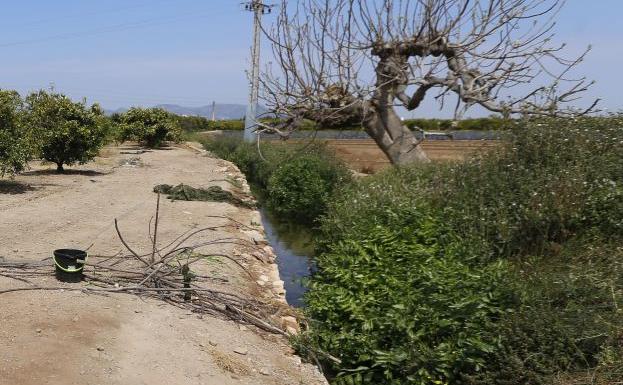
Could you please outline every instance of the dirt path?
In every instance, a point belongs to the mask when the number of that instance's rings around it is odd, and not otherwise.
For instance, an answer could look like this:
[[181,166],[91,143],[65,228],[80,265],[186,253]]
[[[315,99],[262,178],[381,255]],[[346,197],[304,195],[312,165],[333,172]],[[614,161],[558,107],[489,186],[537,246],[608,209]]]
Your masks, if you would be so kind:
[[[157,385],[302,384],[322,384],[323,380],[313,367],[303,364],[291,351],[284,339],[227,321],[195,314],[158,302],[127,295],[97,296],[68,291],[8,293],[0,296],[0,385],[143,384]],[[118,218],[126,240],[138,249],[149,250],[148,225],[155,208],[154,186],[163,183],[172,184],[185,183],[196,187],[216,185],[232,190],[233,180],[241,177],[238,171],[227,162],[206,157],[182,147],[137,154],[134,147],[107,148],[96,162],[76,168],[66,175],[56,175],[42,165],[16,178],[14,182],[0,181],[0,259],[37,261],[49,256],[52,250],[65,247],[84,248],[91,246],[90,253],[96,255],[114,254],[122,248],[114,232],[113,219]],[[214,215],[229,216],[250,226],[256,226],[259,231],[228,230],[211,236],[262,237],[258,212],[224,203],[202,202],[171,202],[164,199],[161,205],[159,239],[170,240],[191,228],[215,224]],[[213,273],[223,278],[222,289],[250,296],[283,297],[279,290],[262,289],[230,263],[220,262],[211,267]],[[209,251],[238,255],[246,266],[257,275],[270,268],[231,246],[220,246]],[[0,288],[19,287],[25,284],[0,276]],[[57,285],[51,276],[41,279],[38,284]]]

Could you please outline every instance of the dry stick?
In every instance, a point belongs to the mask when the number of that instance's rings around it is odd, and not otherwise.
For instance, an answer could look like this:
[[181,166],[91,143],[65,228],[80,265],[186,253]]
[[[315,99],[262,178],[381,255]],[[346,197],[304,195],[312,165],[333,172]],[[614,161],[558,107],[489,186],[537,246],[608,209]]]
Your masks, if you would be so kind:
[[157,288],[133,286],[114,288],[108,288],[104,289],[84,287],[80,288],[74,287],[51,287],[34,286],[30,287],[14,288],[12,289],[0,290],[0,294],[22,291],[34,291],[38,290],[45,291],[53,291],[57,290],[62,291],[81,291],[86,293],[93,292],[107,292],[112,293],[135,292],[177,292],[194,291],[210,293],[214,293],[214,291],[210,289],[194,288]]
[[116,218],[114,219],[115,227],[116,231],[120,240],[122,243],[126,248],[131,253],[138,259],[146,265],[150,265],[145,260],[129,247],[129,246],[123,238],[118,227],[118,222]]
[[[99,276],[95,270],[94,275],[86,274],[88,280],[94,287],[49,287],[35,286],[2,290],[0,294],[22,291],[44,290],[53,291],[80,291],[86,294],[106,295],[110,293],[122,293],[161,299],[168,303],[181,308],[192,309],[212,314],[220,314],[231,319],[237,319],[254,325],[263,330],[284,335],[283,331],[247,311],[240,310],[246,308],[255,311],[259,310],[260,303],[240,297],[235,294],[223,292],[213,289],[206,289],[194,285],[190,288],[181,288],[182,283],[178,276],[170,276],[178,271],[167,264],[168,260],[178,258],[181,253],[212,244],[228,243],[237,244],[244,241],[238,238],[226,238],[173,250],[162,256],[156,262],[155,252],[161,253],[156,247],[157,221],[155,225],[154,241],[152,245],[151,264],[129,246],[120,232],[117,219],[115,219],[115,228],[122,243],[132,255],[146,266],[142,272],[132,271],[105,265],[112,258],[90,265],[104,272],[122,272],[128,276]],[[18,269],[33,269],[32,274],[40,272],[36,269],[42,268],[42,264],[10,263],[1,263],[0,267]],[[174,293],[182,293],[190,291],[196,293],[196,299],[191,303],[182,302]],[[155,275],[162,286],[153,288],[142,285]],[[218,256],[230,259],[250,275],[248,271],[236,259],[224,254],[218,254]],[[166,249],[179,240],[184,238],[179,245],[189,239],[194,233],[189,236],[181,236],[162,250]],[[109,288],[104,285],[116,285],[123,282],[129,286]],[[229,218],[217,216],[237,223],[241,227],[248,227]],[[194,258],[189,264],[197,262],[203,258]],[[158,219],[159,201],[156,209]],[[118,263],[126,259],[120,257]]]
[[143,285],[146,282],[161,270],[166,265],[163,261],[158,268],[155,269],[141,281],[138,285],[139,286]]
[[160,197],[160,193],[158,193],[157,196],[157,201],[156,212],[154,230],[153,245],[151,259],[151,263],[153,266],[155,259],[156,249],[157,237],[158,227],[159,217]]
[[246,322],[250,323],[256,326],[260,327],[265,330],[268,330],[274,333],[283,335],[288,336],[289,334],[278,328],[268,323],[249,313],[243,311],[233,306],[226,304],[225,306],[228,311],[236,315]]
[[0,276],[15,280],[30,284],[32,284],[31,282],[25,279],[21,278],[11,275],[0,273]]
[[[222,257],[230,260],[233,262],[243,270],[251,278],[253,278],[252,274],[239,262],[233,258],[227,255],[223,254],[214,254],[210,254],[206,256]],[[204,258],[206,257],[197,257],[193,262],[193,263]]]

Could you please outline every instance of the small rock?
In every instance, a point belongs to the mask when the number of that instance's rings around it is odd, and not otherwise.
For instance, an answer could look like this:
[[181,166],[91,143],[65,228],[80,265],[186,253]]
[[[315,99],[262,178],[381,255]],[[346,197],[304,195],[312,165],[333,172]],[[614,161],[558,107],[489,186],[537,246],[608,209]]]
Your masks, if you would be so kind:
[[274,288],[273,291],[279,296],[285,295],[285,289],[281,287],[279,288]]
[[247,355],[248,353],[248,349],[244,348],[235,348],[233,351],[238,354],[243,355]]
[[260,280],[256,281],[256,283],[260,286],[264,286],[266,283],[266,281]]
[[291,316],[285,316],[281,318],[282,327],[283,327],[286,331],[287,332],[292,335],[297,335],[300,331],[300,327],[298,323],[296,318]]
[[138,314],[143,312],[139,310],[134,310],[134,312]]
[[268,368],[261,368],[259,371],[259,373],[263,375],[268,376],[272,373],[271,372]]
[[99,345],[96,349],[96,350],[101,352],[104,351],[104,348],[100,346]]
[[211,346],[217,346],[218,344],[218,343],[212,340],[210,340],[208,341]]
[[42,329],[38,328],[36,329],[36,333],[40,333],[38,334],[42,333]]
[[241,331],[247,331],[248,329],[246,326],[242,325],[240,325],[239,328]]

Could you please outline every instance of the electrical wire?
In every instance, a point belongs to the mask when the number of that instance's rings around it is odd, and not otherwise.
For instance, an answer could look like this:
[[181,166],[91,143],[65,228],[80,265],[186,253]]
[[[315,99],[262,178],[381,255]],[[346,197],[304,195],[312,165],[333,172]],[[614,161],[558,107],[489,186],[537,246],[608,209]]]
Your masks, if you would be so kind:
[[141,4],[136,4],[129,6],[112,8],[87,12],[75,13],[52,18],[41,19],[29,21],[20,21],[11,23],[8,19],[2,21],[4,27],[14,26],[22,30],[27,27],[42,25],[59,22],[59,21],[75,19],[84,19],[85,17],[106,14],[122,13],[127,11],[145,8],[164,3],[168,3],[173,6],[176,2],[172,0],[149,0],[151,1]]
[[166,24],[177,21],[187,19],[213,17],[215,12],[205,14],[193,12],[186,13],[171,17],[166,17],[147,19],[135,22],[118,24],[113,26],[96,29],[88,31],[64,33],[45,37],[12,42],[0,43],[0,48],[4,48],[18,46],[35,44],[52,41],[59,40],[75,39],[84,37],[133,29],[149,27]]

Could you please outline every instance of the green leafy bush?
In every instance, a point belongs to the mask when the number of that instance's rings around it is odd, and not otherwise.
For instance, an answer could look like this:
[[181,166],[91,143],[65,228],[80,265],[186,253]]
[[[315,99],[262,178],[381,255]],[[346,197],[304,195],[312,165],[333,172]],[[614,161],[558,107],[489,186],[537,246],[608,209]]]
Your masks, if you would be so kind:
[[311,278],[306,310],[310,324],[298,341],[301,352],[325,352],[342,360],[339,365],[322,354],[316,354],[336,384],[552,384],[559,379],[562,383],[591,383],[596,377],[609,382],[623,372],[623,321],[620,308],[623,294],[622,268],[623,218],[621,187],[623,183],[623,120],[616,116],[607,118],[545,119],[524,122],[508,136],[508,146],[461,164],[430,164],[390,170],[343,187],[331,200],[327,214],[321,219],[317,273]]
[[326,211],[327,204],[334,190],[349,180],[349,171],[332,157],[315,152],[293,157],[290,161],[279,166],[270,176],[267,186],[267,194],[271,209],[276,214],[302,223],[311,224],[317,218]]
[[215,155],[232,162],[246,175],[248,181],[262,190],[264,200],[276,214],[309,225],[325,212],[328,200],[336,188],[350,180],[350,174],[346,167],[340,162],[322,144],[288,144],[276,142],[262,142],[258,150],[257,144],[243,142],[238,138],[220,136],[204,141],[204,147]]
[[14,91],[0,90],[0,177],[7,174],[12,175],[22,170],[32,155],[33,150],[29,132],[25,123],[25,115],[23,102],[19,94]]
[[162,146],[165,141],[179,141],[181,137],[181,130],[179,122],[174,116],[163,109],[159,108],[151,108],[147,109],[134,107],[123,114],[119,116],[120,134],[120,141],[133,140],[138,142],[149,148],[156,148]]
[[517,254],[541,253],[547,250],[551,242],[560,243],[582,230],[596,227],[608,234],[623,234],[623,212],[620,208],[623,188],[623,118],[616,116],[608,118],[598,118],[537,120],[529,122],[512,134],[508,145],[500,150],[453,167],[444,173],[437,173],[436,185],[442,186],[434,197],[443,208],[446,221],[462,238],[487,246],[482,251],[482,258],[510,257]]
[[101,108],[96,104],[89,107],[84,103],[76,103],[64,95],[40,91],[28,95],[26,99],[26,105],[28,116],[28,123],[32,129],[42,158],[57,165],[57,172],[63,172],[63,165],[71,165],[75,163],[83,164],[93,159],[104,144],[108,128]]
[[499,339],[491,337],[485,333],[497,319],[509,311],[514,300],[510,288],[505,285],[507,270],[503,262],[476,267],[460,254],[451,255],[437,243],[442,230],[425,205],[401,211],[389,207],[387,213],[380,212],[376,219],[376,224],[357,234],[350,232],[339,243],[333,243],[316,259],[319,272],[312,280],[310,293],[306,297],[307,313],[312,322],[310,333],[302,336],[302,342],[306,345],[310,344],[341,358],[342,364],[329,366],[337,384],[415,384],[454,383],[465,372],[474,372],[486,366],[489,355],[498,349]]

